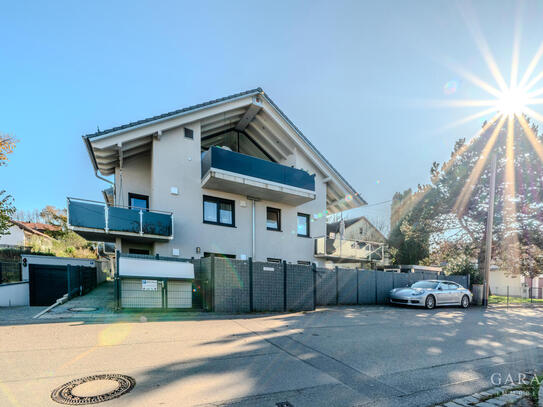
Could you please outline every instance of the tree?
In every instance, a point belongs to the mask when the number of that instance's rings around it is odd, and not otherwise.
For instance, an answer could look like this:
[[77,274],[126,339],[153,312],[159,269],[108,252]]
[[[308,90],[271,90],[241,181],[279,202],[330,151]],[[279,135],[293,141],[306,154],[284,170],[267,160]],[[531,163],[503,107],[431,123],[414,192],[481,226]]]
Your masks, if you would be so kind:
[[489,198],[490,154],[497,154],[497,166],[495,212],[493,238],[493,258],[498,259],[504,264],[508,260],[508,268],[515,272],[526,273],[533,262],[509,261],[534,252],[524,250],[527,246],[543,247],[543,173],[541,158],[538,154],[542,140],[537,127],[529,124],[525,129],[516,119],[513,125],[514,137],[508,139],[507,126],[502,126],[503,121],[484,124],[480,134],[467,144],[465,139],[460,139],[455,143],[450,160],[440,165],[434,162],[430,170],[431,184],[408,196],[401,195],[400,202],[415,201],[408,210],[401,214],[402,223],[408,221],[411,238],[429,235],[428,246],[435,248],[444,242],[451,242],[468,248],[476,260],[479,270],[483,270],[486,223]]
[[[10,220],[15,211],[13,204],[13,198],[7,194],[5,190],[0,190],[0,236],[9,233],[8,230],[11,225]],[[4,166],[7,165],[8,159],[8,155],[12,152],[15,147],[16,141],[11,136],[1,135],[0,133],[0,166]]]

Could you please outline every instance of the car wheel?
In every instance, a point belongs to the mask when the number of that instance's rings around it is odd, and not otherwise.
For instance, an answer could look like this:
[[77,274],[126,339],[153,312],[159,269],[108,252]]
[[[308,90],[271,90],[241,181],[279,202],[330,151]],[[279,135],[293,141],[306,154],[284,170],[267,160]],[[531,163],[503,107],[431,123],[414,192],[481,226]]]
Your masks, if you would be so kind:
[[433,295],[429,295],[426,299],[425,304],[426,308],[429,309],[433,309],[435,306],[435,298]]
[[461,303],[462,304],[460,304],[462,308],[468,308],[470,304],[469,297],[466,295],[465,294],[462,298]]

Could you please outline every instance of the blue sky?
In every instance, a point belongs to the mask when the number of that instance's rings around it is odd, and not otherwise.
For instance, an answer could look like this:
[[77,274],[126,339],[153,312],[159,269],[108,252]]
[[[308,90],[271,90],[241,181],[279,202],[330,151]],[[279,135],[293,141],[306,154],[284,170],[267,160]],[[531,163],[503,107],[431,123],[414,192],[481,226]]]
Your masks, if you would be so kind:
[[[495,84],[460,11],[472,8],[497,62],[507,79],[510,70],[517,2],[507,1],[454,2],[450,1],[278,1],[257,3],[253,1],[149,2],[130,1],[100,2],[0,2],[0,132],[14,135],[20,142],[7,167],[0,168],[0,187],[13,195],[17,209],[29,210],[49,204],[62,207],[67,196],[101,200],[100,190],[108,186],[94,177],[91,164],[80,135],[121,124],[259,86],[263,88],[370,204],[389,200],[394,192],[428,182],[431,162],[447,160],[456,138],[473,136],[482,123],[483,118],[445,131],[442,127],[478,110],[466,108],[435,108],[421,101],[487,96],[448,67],[446,62],[453,60],[490,83]],[[520,74],[543,41],[543,2],[525,2],[521,11]],[[388,205],[376,205],[356,213],[388,217]],[[446,95],[443,88],[450,80],[459,82],[456,92]]]

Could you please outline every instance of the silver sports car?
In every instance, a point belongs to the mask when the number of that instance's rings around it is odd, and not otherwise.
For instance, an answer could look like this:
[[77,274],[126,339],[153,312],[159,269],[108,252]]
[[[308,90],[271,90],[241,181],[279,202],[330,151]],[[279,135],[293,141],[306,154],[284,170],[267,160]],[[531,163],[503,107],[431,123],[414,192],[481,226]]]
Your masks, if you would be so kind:
[[443,305],[456,305],[464,308],[468,308],[472,300],[472,294],[469,290],[454,282],[438,280],[422,280],[413,284],[409,287],[400,288],[396,288],[390,291],[390,302],[394,304],[400,304],[418,306],[424,306],[429,309]]

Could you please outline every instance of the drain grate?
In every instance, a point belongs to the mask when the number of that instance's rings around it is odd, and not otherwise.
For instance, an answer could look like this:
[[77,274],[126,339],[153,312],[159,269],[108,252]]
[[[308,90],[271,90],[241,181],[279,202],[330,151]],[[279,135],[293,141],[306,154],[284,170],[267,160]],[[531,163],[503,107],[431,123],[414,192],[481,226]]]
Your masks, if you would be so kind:
[[288,401],[284,401],[276,403],[276,407],[295,407]]
[[55,389],[51,394],[51,398],[57,403],[71,405],[84,405],[95,404],[114,399],[131,391],[136,384],[135,379],[129,376],[117,374],[102,374],[76,379],[62,385]]

